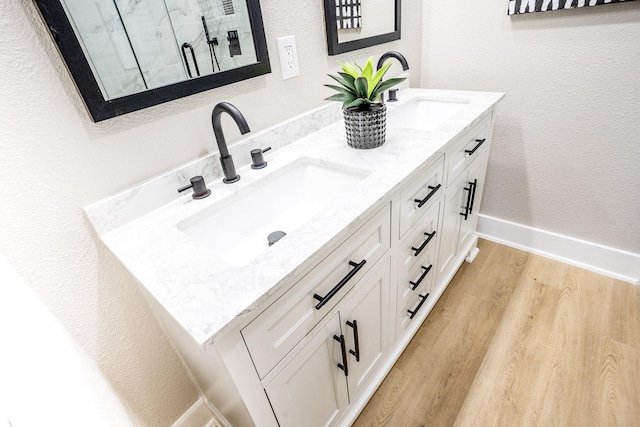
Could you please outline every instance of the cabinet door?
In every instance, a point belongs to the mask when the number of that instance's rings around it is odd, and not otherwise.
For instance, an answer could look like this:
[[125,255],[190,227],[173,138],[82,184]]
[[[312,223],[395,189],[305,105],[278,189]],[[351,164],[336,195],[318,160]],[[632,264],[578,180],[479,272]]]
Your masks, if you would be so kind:
[[465,171],[448,189],[445,195],[444,211],[443,215],[442,230],[440,237],[440,247],[437,266],[437,281],[440,282],[453,265],[456,259],[461,221],[463,220],[462,214],[467,198],[467,193],[465,184],[467,181],[468,173]]
[[460,229],[457,246],[461,250],[466,247],[470,239],[474,238],[477,223],[486,169],[487,159],[488,152],[485,151],[479,159],[470,166],[466,182],[463,183],[465,188],[469,189],[467,194],[469,197],[468,202],[465,199],[465,206],[462,211],[464,213],[468,203],[468,211],[466,216],[461,216],[462,220],[460,225]]
[[349,373],[347,379],[350,401],[353,401],[377,371],[390,344],[390,328],[388,300],[389,296],[390,272],[390,261],[387,257],[354,288],[353,293],[340,310],[341,327],[346,341]]
[[334,424],[340,417],[348,405],[348,394],[344,371],[336,365],[342,364],[341,344],[333,338],[341,335],[339,317],[337,312],[316,334],[304,347],[265,388],[266,393],[271,403],[275,415],[281,427],[318,426],[329,426]]

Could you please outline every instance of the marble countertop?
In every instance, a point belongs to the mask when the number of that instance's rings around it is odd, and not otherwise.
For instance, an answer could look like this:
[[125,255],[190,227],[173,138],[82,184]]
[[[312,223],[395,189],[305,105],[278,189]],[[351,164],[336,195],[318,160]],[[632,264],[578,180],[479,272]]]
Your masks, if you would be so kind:
[[[137,279],[150,295],[202,346],[208,347],[218,335],[239,316],[257,309],[272,295],[295,280],[296,275],[317,262],[327,249],[349,235],[411,177],[440,158],[450,142],[480,121],[505,94],[498,93],[408,89],[399,92],[399,102],[388,105],[389,113],[419,96],[435,100],[461,100],[470,102],[468,107],[446,121],[433,132],[404,129],[395,126],[390,113],[387,120],[387,141],[382,147],[369,150],[355,150],[347,146],[343,122],[333,106],[317,109],[234,144],[230,150],[235,159],[234,149],[270,145],[275,149],[264,154],[269,167],[259,170],[250,169],[247,158],[235,163],[242,178],[239,182],[229,185],[222,183],[217,153],[180,167],[86,207],[85,211],[104,243]],[[303,157],[371,172],[352,188],[345,189],[322,210],[279,242],[260,253],[248,265],[238,266],[231,265],[191,239],[178,228],[179,224],[211,206],[229,199],[237,192],[251,186],[260,185],[264,178]],[[175,190],[186,183],[188,177],[202,174],[213,194],[206,199],[195,200],[188,194],[179,195]],[[288,130],[290,142],[283,146],[283,126]],[[291,128],[297,129],[299,139],[291,135]]]

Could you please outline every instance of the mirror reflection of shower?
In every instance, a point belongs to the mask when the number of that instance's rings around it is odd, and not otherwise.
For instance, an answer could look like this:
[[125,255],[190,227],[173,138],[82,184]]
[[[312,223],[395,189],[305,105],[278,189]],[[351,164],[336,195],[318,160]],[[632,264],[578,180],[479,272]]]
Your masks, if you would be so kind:
[[112,99],[187,80],[256,63],[257,59],[249,19],[246,0],[61,0],[105,98]]

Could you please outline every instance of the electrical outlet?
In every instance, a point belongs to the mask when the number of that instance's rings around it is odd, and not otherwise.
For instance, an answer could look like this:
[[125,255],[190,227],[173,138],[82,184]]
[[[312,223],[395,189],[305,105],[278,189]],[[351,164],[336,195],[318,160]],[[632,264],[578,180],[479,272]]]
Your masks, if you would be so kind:
[[292,34],[292,36],[281,37],[277,38],[278,49],[280,60],[282,76],[283,80],[289,79],[300,75],[296,46],[295,42],[295,38]]

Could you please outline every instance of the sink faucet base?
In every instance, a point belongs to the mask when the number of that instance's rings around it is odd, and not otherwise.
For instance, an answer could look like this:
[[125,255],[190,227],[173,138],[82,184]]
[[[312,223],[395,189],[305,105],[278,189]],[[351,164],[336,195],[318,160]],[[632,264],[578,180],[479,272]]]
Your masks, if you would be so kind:
[[224,183],[229,184],[234,183],[240,180],[240,176],[236,172],[234,163],[231,155],[220,157],[220,160],[224,176],[223,181]]

